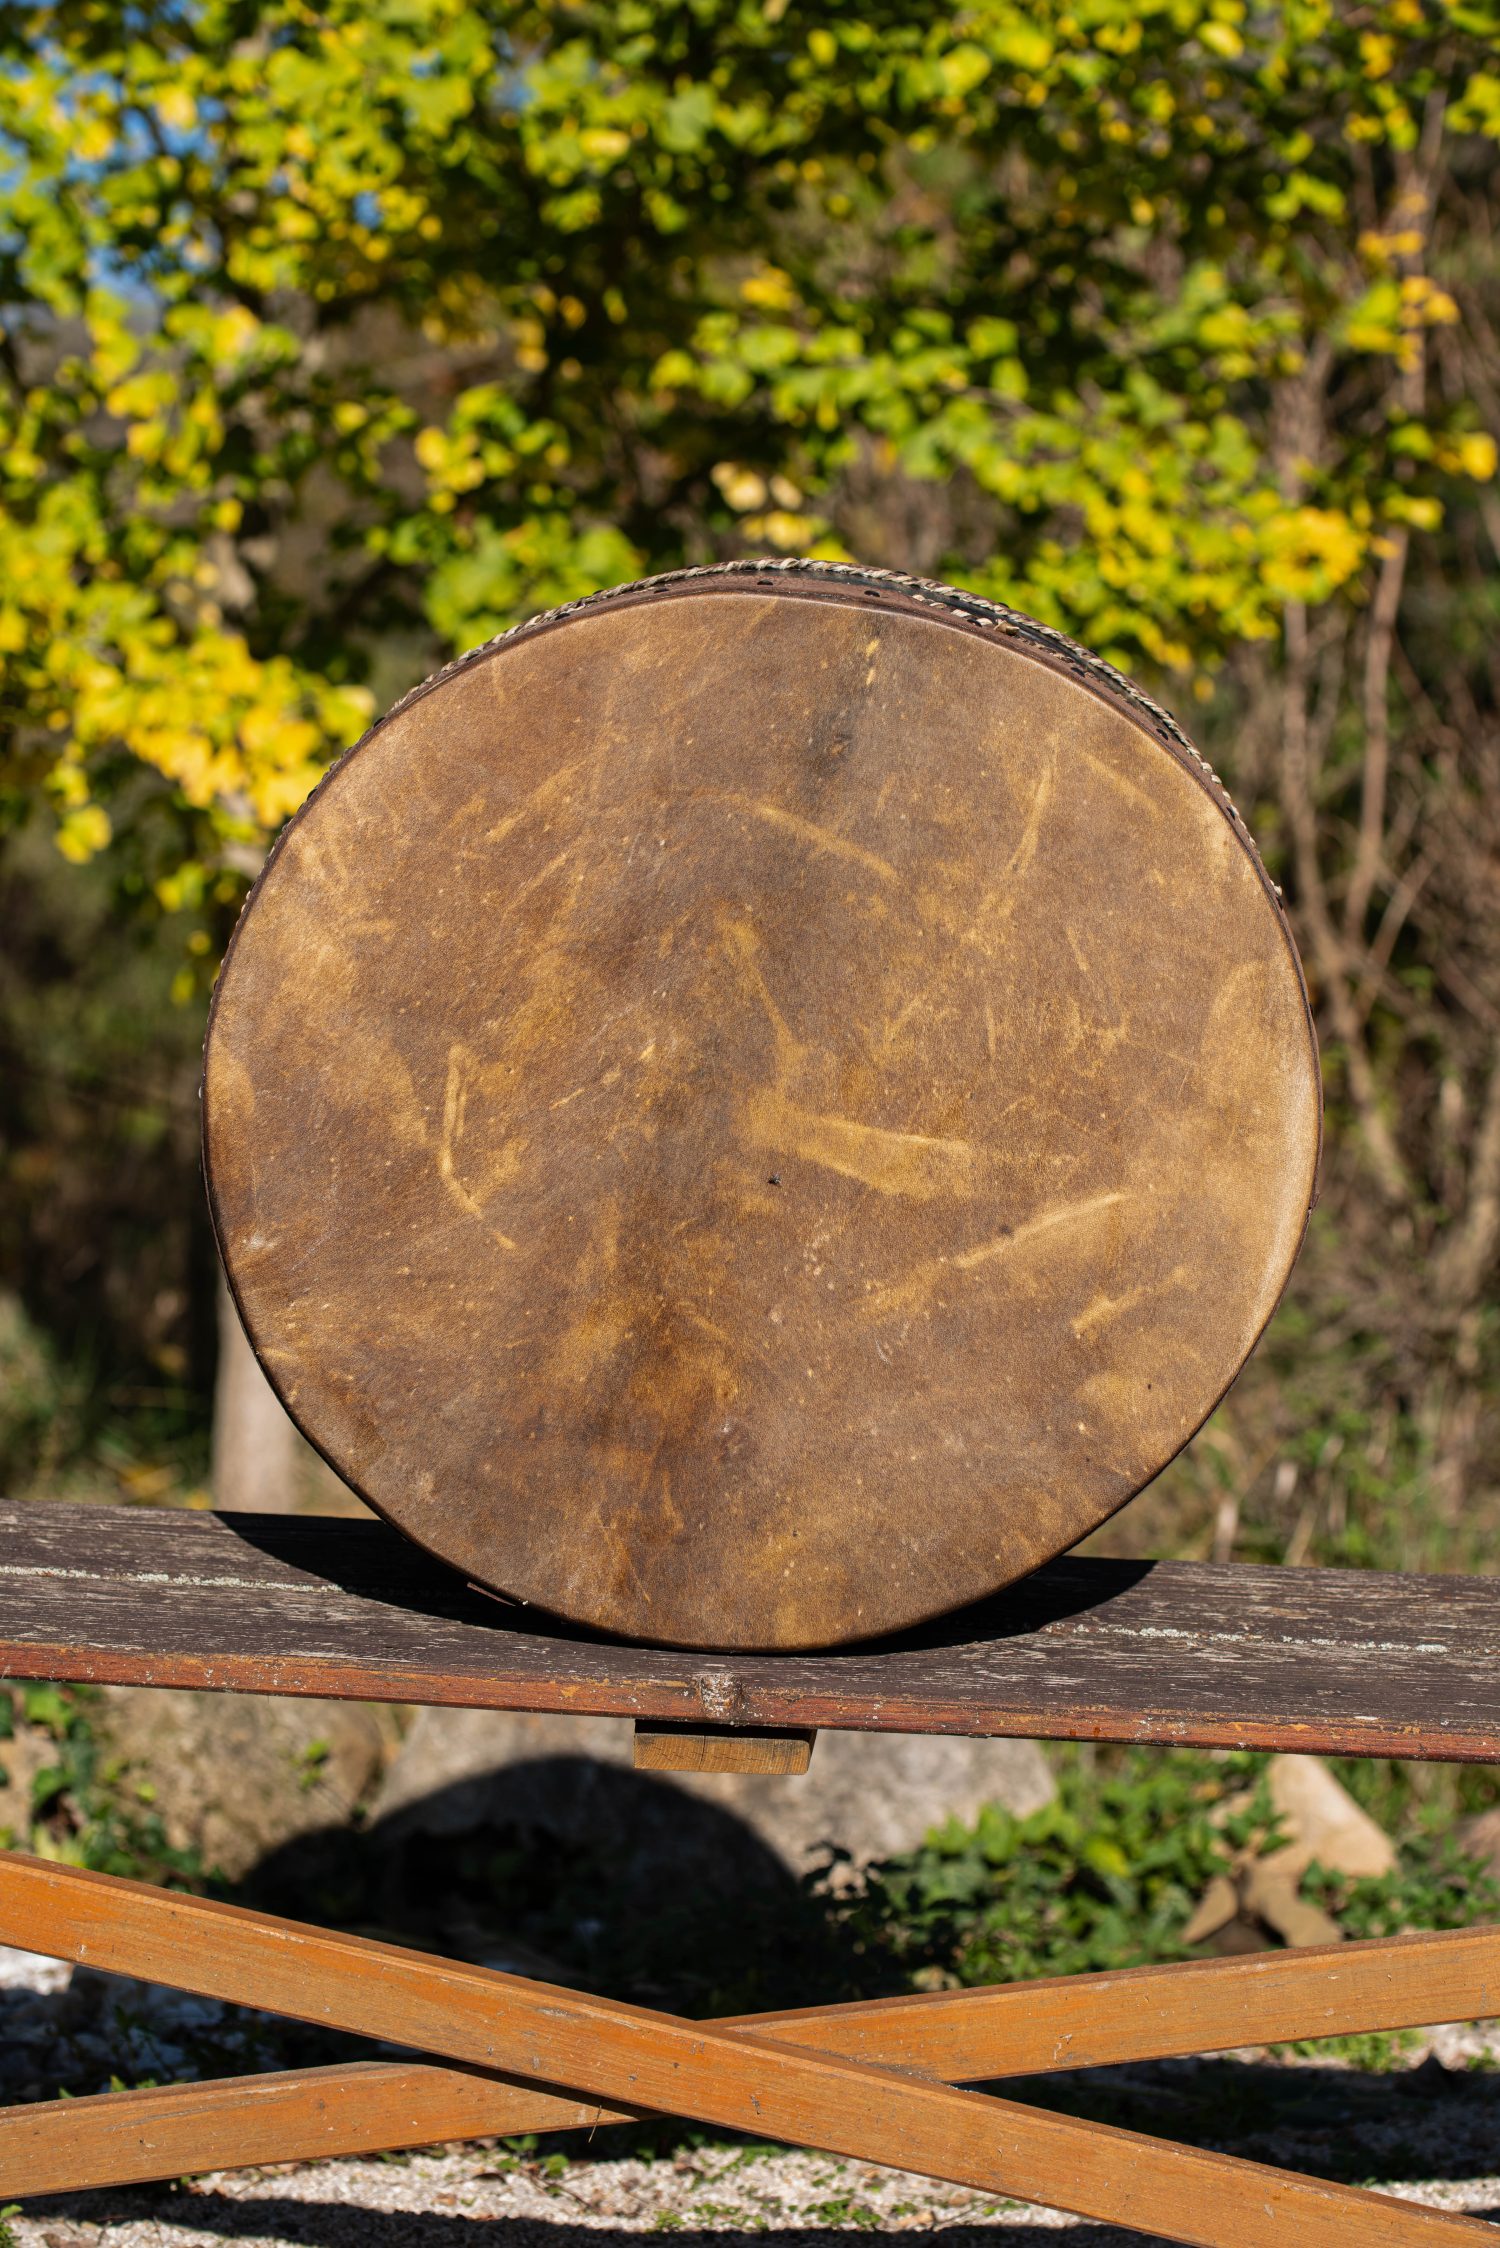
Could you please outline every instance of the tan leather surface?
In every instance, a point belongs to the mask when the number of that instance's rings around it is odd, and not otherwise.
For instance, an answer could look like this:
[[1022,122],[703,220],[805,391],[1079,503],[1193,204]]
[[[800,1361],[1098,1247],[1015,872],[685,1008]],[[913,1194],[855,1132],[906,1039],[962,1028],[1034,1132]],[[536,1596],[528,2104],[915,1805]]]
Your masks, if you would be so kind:
[[888,594],[809,586],[794,575],[691,582],[514,635],[403,706],[343,762],[289,830],[243,919],[221,981],[205,1067],[205,1139],[218,1237],[252,1341],[295,1417],[346,1478],[389,1518],[480,1583],[607,1631],[694,1647],[815,1646],[880,1633],[980,1597],[1076,1541],[1154,1476],[1201,1422],[1250,1351],[1292,1267],[1313,1189],[1320,1127],[1317,1058],[1292,942],[1254,853],[1200,768],[1125,703],[1020,641]]

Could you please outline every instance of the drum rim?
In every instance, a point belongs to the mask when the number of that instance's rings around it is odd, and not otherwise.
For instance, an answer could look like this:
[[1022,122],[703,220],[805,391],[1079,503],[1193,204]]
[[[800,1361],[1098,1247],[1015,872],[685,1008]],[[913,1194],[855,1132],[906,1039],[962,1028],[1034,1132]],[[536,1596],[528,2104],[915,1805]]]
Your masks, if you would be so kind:
[[[290,836],[348,765],[389,725],[432,693],[504,649],[585,616],[681,596],[745,593],[820,599],[862,596],[887,610],[921,617],[1010,648],[1090,692],[1147,731],[1210,796],[1246,853],[1275,916],[1299,986],[1313,1057],[1319,1049],[1303,965],[1279,886],[1271,879],[1248,827],[1219,775],[1173,715],[1118,669],[1057,629],[997,601],[944,583],[870,565],[790,557],[768,561],[746,558],[690,567],[602,589],[524,620],[453,659],[412,687],[333,760],[275,838],[241,905],[212,990],[205,1031],[205,1059],[216,1021],[221,993],[244,921]],[[1320,1091],[1317,1151],[1320,1166],[1323,1146],[1323,1117]]]
[[[551,632],[581,617],[681,597],[743,593],[876,606],[884,611],[916,616],[1011,650],[1081,687],[1146,731],[1214,802],[1248,859],[1270,906],[1296,979],[1316,1098],[1310,1183],[1300,1231],[1277,1295],[1240,1363],[1158,1475],[1185,1450],[1218,1408],[1258,1348],[1290,1285],[1319,1197],[1325,1126],[1319,1044],[1301,957],[1279,888],[1267,871],[1250,832],[1218,774],[1173,716],[1123,673],[1060,631],[1000,602],[936,581],[874,566],[799,558],[745,558],[669,572],[597,591],[524,620],[460,655],[408,690],[333,761],[278,834],[244,899],[209,998],[199,1087],[200,1153],[211,1225],[223,1279],[258,1366],[304,1441],[371,1510],[460,1577],[467,1571],[385,1510],[356,1483],[293,1411],[258,1344],[226,1248],[226,1221],[221,1213],[212,1148],[208,1070],[226,980],[247,916],[273,872],[286,841],[347,766],[389,725],[442,686],[516,643]],[[540,1602],[481,1586],[488,1595],[573,1634],[644,1645],[628,1633],[569,1616]],[[970,1602],[866,1635],[873,1642],[903,1637],[1004,1592],[1004,1583]],[[1078,1536],[1086,1538],[1150,1487],[1154,1475]],[[688,1651],[713,1652],[721,1643],[673,1641]],[[842,1638],[827,1644],[836,1651],[861,1642]]]

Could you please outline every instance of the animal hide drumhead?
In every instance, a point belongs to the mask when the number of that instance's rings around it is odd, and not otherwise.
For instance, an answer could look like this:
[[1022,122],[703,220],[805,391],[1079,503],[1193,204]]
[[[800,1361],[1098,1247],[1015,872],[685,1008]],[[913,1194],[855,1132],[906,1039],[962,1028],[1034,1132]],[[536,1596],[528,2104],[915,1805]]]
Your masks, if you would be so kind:
[[1299,966],[1278,897],[1225,793],[1175,724],[1125,680],[1045,627],[954,590],[841,566],[800,563],[691,571],[580,602],[501,637],[409,696],[334,768],[282,837],[241,918],[218,987],[205,1060],[205,1145],[214,1224],[241,1318],[275,1389],[316,1448],[386,1518],[479,1584],[579,1624],[671,1646],[815,1648],[889,1632],[977,1599],[1075,1543],[1161,1471],[1232,1383],[1275,1306],[1297,1253],[1314,1188],[1320,1136],[1319,1064]]

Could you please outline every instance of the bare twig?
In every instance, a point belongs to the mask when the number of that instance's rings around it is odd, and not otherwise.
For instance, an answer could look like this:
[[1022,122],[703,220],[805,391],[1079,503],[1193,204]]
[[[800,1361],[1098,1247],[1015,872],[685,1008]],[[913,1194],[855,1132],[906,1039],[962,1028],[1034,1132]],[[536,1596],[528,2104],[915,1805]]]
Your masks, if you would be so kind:
[[1389,535],[1388,550],[1381,566],[1367,629],[1362,697],[1365,747],[1359,831],[1353,869],[1345,904],[1344,927],[1351,941],[1357,941],[1365,923],[1373,891],[1382,871],[1390,745],[1389,686],[1392,652],[1409,548],[1409,533],[1403,527]]
[[1394,1205],[1406,1200],[1410,1188],[1391,1127],[1383,1110],[1362,1023],[1355,1011],[1346,946],[1334,922],[1319,857],[1317,817],[1311,785],[1308,716],[1309,649],[1306,606],[1291,601],[1285,611],[1286,663],[1283,722],[1282,793],[1292,837],[1299,901],[1317,983],[1336,1037],[1343,1048],[1345,1070],[1365,1149],[1383,1196]]
[[[1353,869],[1345,903],[1344,926],[1351,941],[1359,940],[1382,869],[1390,748],[1389,693],[1392,652],[1409,553],[1410,534],[1404,526],[1389,531],[1366,634],[1362,700],[1365,746],[1359,830]],[[1395,259],[1395,270],[1405,278],[1421,272],[1431,231],[1437,170],[1441,159],[1446,97],[1436,90],[1426,102],[1419,146],[1403,170],[1393,214],[1401,234],[1415,239],[1412,251]],[[1425,347],[1419,333],[1410,336],[1395,387],[1402,412],[1413,419],[1423,415],[1426,397]]]
[[1469,1166],[1467,1205],[1462,1219],[1452,1230],[1431,1262],[1433,1297],[1453,1314],[1463,1314],[1476,1302],[1500,1243],[1500,1048],[1498,1044],[1492,1057]]
[[1365,967],[1352,1003],[1355,1016],[1362,1027],[1366,1024],[1383,981],[1397,940],[1416,902],[1433,871],[1433,860],[1425,854],[1415,861],[1392,892],[1374,939],[1368,949]]

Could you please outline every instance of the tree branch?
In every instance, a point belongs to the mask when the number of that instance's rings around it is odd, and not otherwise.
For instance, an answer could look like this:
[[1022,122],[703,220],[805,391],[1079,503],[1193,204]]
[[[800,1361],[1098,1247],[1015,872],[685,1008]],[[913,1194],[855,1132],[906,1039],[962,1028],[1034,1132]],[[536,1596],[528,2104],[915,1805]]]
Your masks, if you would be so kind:
[[1500,1048],[1493,1053],[1470,1162],[1467,1203],[1463,1219],[1451,1230],[1431,1262],[1433,1297],[1456,1318],[1472,1307],[1479,1295],[1500,1242]]
[[1361,1020],[1356,1015],[1350,984],[1346,947],[1332,915],[1319,859],[1317,818],[1311,785],[1308,715],[1309,647],[1305,604],[1290,601],[1284,614],[1287,652],[1283,720],[1282,789],[1292,836],[1299,899],[1317,981],[1335,1034],[1344,1051],[1345,1072],[1367,1155],[1384,1198],[1396,1206],[1408,1199],[1409,1185],[1390,1124],[1383,1112]]
[[1409,548],[1409,533],[1404,527],[1389,535],[1389,549],[1381,566],[1367,632],[1362,692],[1365,746],[1359,829],[1353,868],[1345,904],[1344,927],[1352,943],[1358,941],[1382,867],[1390,751],[1389,686],[1392,653]]

